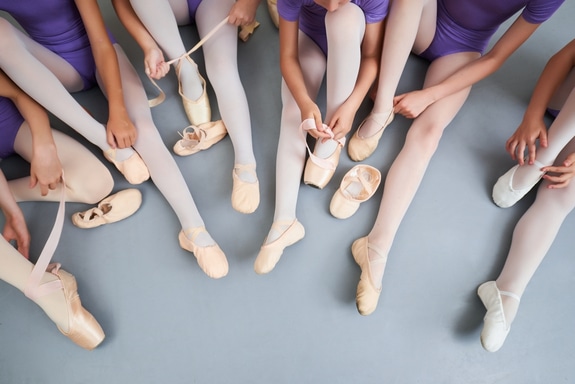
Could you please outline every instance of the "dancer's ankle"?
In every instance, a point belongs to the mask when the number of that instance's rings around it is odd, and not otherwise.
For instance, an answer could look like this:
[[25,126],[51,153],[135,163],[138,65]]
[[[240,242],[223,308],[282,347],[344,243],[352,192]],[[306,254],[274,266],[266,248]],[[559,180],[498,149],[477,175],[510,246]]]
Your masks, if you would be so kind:
[[191,62],[185,59],[181,60],[179,75],[179,80],[181,83],[182,91],[187,98],[191,100],[198,100],[202,96],[203,90],[203,85],[198,72],[197,65],[193,61]]
[[382,130],[382,128],[385,128],[386,123],[390,115],[393,111],[393,107],[386,109],[382,109],[381,112],[373,110],[368,117],[364,120],[364,122],[359,128],[358,135],[363,138],[368,138],[373,136]]

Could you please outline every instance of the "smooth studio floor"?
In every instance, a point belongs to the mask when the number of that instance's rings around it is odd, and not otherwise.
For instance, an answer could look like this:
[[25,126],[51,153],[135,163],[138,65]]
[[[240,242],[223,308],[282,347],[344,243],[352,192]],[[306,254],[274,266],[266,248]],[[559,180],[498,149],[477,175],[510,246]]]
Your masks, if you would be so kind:
[[[379,306],[372,316],[360,317],[355,307],[355,292],[360,272],[349,251],[353,240],[367,234],[375,218],[383,187],[351,218],[339,221],[329,214],[329,203],[343,176],[354,164],[344,152],[332,182],[323,191],[301,185],[297,216],[306,228],[306,238],[286,250],[279,264],[269,275],[258,276],[252,265],[271,224],[274,209],[275,161],[281,108],[278,34],[263,3],[258,12],[259,28],[248,42],[239,44],[240,71],[251,107],[254,143],[262,194],[261,207],[252,215],[242,215],[231,208],[233,151],[229,137],[210,149],[187,158],[176,158],[209,230],[227,255],[231,270],[226,278],[212,281],[200,270],[193,255],[178,247],[179,222],[151,180],[137,187],[144,197],[141,209],[130,219],[91,230],[78,229],[68,219],[54,259],[77,277],[82,301],[103,326],[108,338],[93,352],[84,351],[62,335],[40,309],[11,286],[0,282],[0,384],[73,383],[242,383],[251,384],[286,383],[468,383],[575,383],[575,308],[570,295],[575,288],[575,261],[573,257],[574,216],[568,217],[555,242],[524,295],[517,317],[504,347],[494,355],[483,350],[479,341],[484,309],[475,292],[479,283],[496,278],[504,262],[514,225],[533,200],[533,193],[511,209],[500,209],[491,202],[491,188],[498,177],[514,164],[504,150],[504,143],[520,121],[536,81],[548,58],[573,38],[572,27],[575,3],[568,2],[495,74],[474,86],[467,103],[445,132],[439,148],[398,233],[387,264]],[[167,101],[152,112],[167,147],[171,148],[187,123],[173,74],[160,82],[168,95]],[[56,215],[57,203],[22,203],[33,239],[31,255],[39,254]],[[410,121],[398,117],[386,131],[375,154],[364,163],[378,167],[384,175],[401,147]],[[142,75],[142,51],[120,26],[108,2],[101,1],[110,28]],[[398,93],[420,87],[427,63],[413,56],[408,63]],[[101,121],[106,122],[106,101],[97,89],[76,96]],[[15,157],[2,162],[2,168],[11,178],[26,172],[26,165]],[[195,26],[181,28],[188,48],[198,40]],[[115,191],[131,187],[105,159],[116,181]],[[357,115],[356,124],[368,114],[372,102],[366,101]],[[67,215],[89,207],[82,204],[67,204]],[[209,89],[215,118],[220,117],[213,90]],[[54,118],[54,126],[71,134],[71,130]],[[201,53],[194,56],[203,68]],[[155,93],[145,81],[150,97]],[[101,152],[89,146],[103,161]]]

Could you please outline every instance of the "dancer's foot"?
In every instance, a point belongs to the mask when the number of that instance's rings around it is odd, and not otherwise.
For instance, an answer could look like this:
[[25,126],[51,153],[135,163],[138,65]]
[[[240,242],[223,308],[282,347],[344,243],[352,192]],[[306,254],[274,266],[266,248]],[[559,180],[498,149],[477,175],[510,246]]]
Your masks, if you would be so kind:
[[364,119],[350,140],[348,146],[348,154],[353,161],[362,161],[371,156],[377,147],[380,139],[386,127],[393,121],[394,115],[393,110],[386,113],[378,114],[373,113]]
[[134,152],[131,156],[124,160],[117,160],[117,155],[118,149],[110,148],[104,152],[104,155],[107,160],[113,163],[116,167],[124,176],[130,184],[140,184],[149,179],[150,176],[148,168],[138,153],[134,151]]
[[225,255],[218,245],[213,240],[206,230],[204,226],[182,230],[179,234],[179,243],[182,248],[193,253],[201,269],[210,277],[216,279],[226,276],[229,268],[227,260]]
[[314,156],[310,156],[306,163],[303,180],[305,184],[321,189],[323,189],[329,182],[333,176],[339,162],[341,151],[344,141],[337,141],[330,139],[323,143],[319,140],[316,143],[313,154]]
[[[204,78],[198,73],[197,66],[189,56],[185,56],[185,58],[179,60],[176,66],[176,74],[178,78],[179,86],[178,91],[182,99],[184,109],[189,120],[192,125],[198,126],[211,120],[211,109],[206,90],[206,83]],[[199,78],[201,83],[201,92],[197,92],[197,78]],[[185,71],[182,68],[190,66],[195,69],[195,73],[191,73],[188,67]],[[192,86],[188,88],[189,80],[194,79],[191,83]],[[183,84],[186,84],[185,89]]]
[[233,178],[233,188],[231,198],[232,207],[237,211],[241,213],[248,214],[253,213],[259,205],[260,199],[259,183],[256,172],[256,164],[235,164],[232,174]]
[[377,306],[382,287],[381,283],[387,259],[387,256],[379,249],[368,242],[368,236],[356,240],[352,245],[352,254],[354,259],[361,269],[361,274],[357,289],[356,298],[356,303],[358,311],[361,315],[368,315],[374,312]]
[[297,219],[290,221],[277,221],[273,223],[267,238],[261,248],[254,265],[254,269],[256,273],[261,274],[269,273],[279,261],[286,247],[294,244],[302,239],[305,235],[305,229]]
[[511,207],[527,194],[541,179],[545,173],[540,170],[545,166],[536,160],[533,165],[516,165],[499,178],[493,188],[492,197],[496,205],[503,208]]

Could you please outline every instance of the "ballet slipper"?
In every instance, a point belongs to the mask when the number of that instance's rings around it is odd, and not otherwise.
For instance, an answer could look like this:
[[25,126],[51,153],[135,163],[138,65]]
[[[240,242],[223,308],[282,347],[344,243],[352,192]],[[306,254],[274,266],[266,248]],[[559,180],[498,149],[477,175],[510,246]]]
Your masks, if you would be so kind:
[[182,133],[178,132],[182,138],[174,145],[173,149],[176,154],[180,156],[188,156],[209,148],[223,139],[227,134],[226,128],[222,120],[216,120],[218,121],[204,123],[197,126],[190,125],[184,129]]
[[255,272],[259,274],[265,274],[271,271],[279,261],[286,247],[294,244],[304,238],[305,234],[305,230],[302,224],[296,219],[292,221],[280,221],[272,223],[272,228],[280,228],[284,226],[289,225],[287,229],[275,240],[267,244],[264,242],[256,259],[254,265]]
[[111,148],[103,152],[105,158],[116,166],[116,167],[124,176],[129,183],[135,185],[140,184],[149,179],[150,177],[149,171],[146,165],[138,153],[136,152],[126,160],[122,161],[116,161],[116,148]]
[[379,185],[381,180],[381,173],[375,168],[368,165],[356,165],[344,175],[340,186],[332,198],[330,205],[330,211],[333,216],[340,219],[350,218],[356,212],[362,202],[366,201],[373,196]]
[[374,312],[377,306],[382,288],[376,286],[372,280],[370,270],[370,265],[376,263],[385,263],[386,259],[381,257],[381,260],[370,261],[368,253],[371,248],[380,255],[385,254],[374,246],[368,243],[368,236],[355,240],[351,249],[355,262],[360,266],[361,272],[360,280],[357,287],[356,298],[356,304],[358,312],[362,315],[366,316]]
[[[385,129],[394,119],[394,114],[392,110],[383,124],[376,120],[374,114],[371,114],[365,118],[353,135],[348,144],[348,154],[351,159],[356,162],[364,160],[373,154]],[[360,137],[359,132],[364,124],[370,119],[376,122],[381,127],[374,135],[367,137]]]
[[[522,198],[539,182],[545,173],[543,171],[538,177],[534,179],[532,183],[521,189],[514,189],[512,186],[513,177],[520,165],[517,164],[499,178],[493,188],[492,197],[495,204],[502,208],[510,207],[517,203]],[[536,160],[533,164],[540,169],[545,166]]]
[[260,23],[256,20],[255,19],[252,23],[245,25],[240,26],[239,32],[238,35],[240,39],[244,42],[247,42],[250,36],[254,33],[256,28],[259,27]]
[[279,28],[279,14],[277,8],[277,0],[267,0],[267,5],[269,14],[272,21],[276,28]]
[[[182,93],[182,86],[180,78],[180,73],[182,61],[184,59],[180,59],[176,66],[176,74],[178,78],[178,91],[182,99],[184,109],[189,120],[192,125],[198,126],[211,120],[211,108],[209,104],[209,101],[206,90],[206,80],[198,73],[198,75],[202,83],[203,89],[202,95],[196,100],[190,100]],[[197,66],[189,56],[184,56],[185,59],[197,68]]]
[[142,196],[139,190],[135,189],[127,189],[118,192],[105,198],[95,207],[83,212],[78,212],[72,215],[72,220],[73,224],[80,228],[94,228],[102,225],[116,222],[124,219],[132,215],[139,209],[142,200]]
[[[233,188],[231,198],[231,203],[233,208],[240,213],[249,214],[254,212],[259,205],[260,200],[259,183],[257,179],[256,168],[256,164],[250,164],[246,165],[236,164],[232,172],[233,180]],[[241,179],[238,175],[243,172],[247,172],[251,173],[255,176],[256,180],[255,182],[248,182]]]
[[490,352],[495,352],[501,348],[510,330],[510,324],[508,324],[504,313],[501,296],[508,296],[520,302],[520,297],[513,293],[499,290],[495,281],[488,281],[479,286],[477,293],[481,300],[487,310],[484,319],[484,326],[481,333],[481,343],[484,349]]
[[217,244],[202,247],[195,244],[194,241],[201,232],[206,232],[206,228],[202,226],[180,231],[179,236],[179,243],[182,248],[193,253],[197,260],[199,267],[210,277],[216,279],[226,276],[229,268],[226,256]]

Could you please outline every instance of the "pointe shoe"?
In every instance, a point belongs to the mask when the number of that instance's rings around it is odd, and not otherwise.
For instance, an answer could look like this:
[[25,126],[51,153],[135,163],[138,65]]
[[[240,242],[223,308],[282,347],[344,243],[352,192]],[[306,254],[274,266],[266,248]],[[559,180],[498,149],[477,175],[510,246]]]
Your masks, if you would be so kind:
[[[182,99],[184,109],[189,120],[192,125],[198,126],[211,120],[211,108],[209,104],[209,101],[206,90],[206,80],[197,72],[203,86],[203,94],[196,100],[190,100],[183,94],[181,81],[180,80],[181,58],[176,65],[176,74],[178,78],[178,91]],[[187,60],[197,68],[197,66],[189,56],[185,56],[186,61]]]
[[[257,165],[253,164],[244,165],[236,164],[232,172],[233,182],[233,188],[231,198],[231,203],[233,208],[240,213],[249,214],[254,212],[259,205],[260,200],[259,183],[255,169]],[[247,182],[242,180],[238,175],[238,174],[244,172],[249,172],[256,176],[256,182]]]
[[66,271],[60,269],[58,264],[49,272],[55,275],[60,279],[68,307],[69,319],[68,333],[58,327],[61,333],[68,337],[75,343],[85,349],[92,350],[98,346],[104,339],[105,335],[100,325],[90,313],[82,306],[80,298],[77,291],[77,285],[75,277]]
[[173,149],[176,154],[180,156],[188,156],[209,148],[223,139],[227,134],[226,128],[222,120],[216,120],[218,121],[204,123],[197,126],[192,125],[185,128],[182,133],[178,132],[182,138],[174,145]]
[[[529,185],[520,189],[514,189],[512,186],[513,177],[520,165],[516,165],[499,178],[493,188],[492,197],[495,204],[502,208],[511,207],[527,194],[541,179],[544,174],[544,172]],[[539,169],[545,166],[536,160],[534,163]]]
[[[196,245],[194,241],[200,233],[207,231],[203,226],[180,231],[179,236],[179,243],[182,248],[191,252],[194,254],[201,269],[210,277],[216,279],[226,276],[229,268],[226,256],[217,244],[201,247]],[[188,238],[187,234],[190,234],[191,239]]]
[[343,219],[351,217],[357,210],[362,202],[366,201],[373,196],[379,185],[381,180],[381,175],[378,169],[371,166],[359,164],[355,166],[349,171],[345,175],[342,180],[340,187],[336,192],[333,197],[330,204],[330,212],[335,218]]
[[[373,154],[378,145],[378,143],[385,129],[394,119],[393,109],[386,120],[383,124],[376,120],[373,114],[370,114],[360,125],[351,138],[348,145],[348,154],[351,159],[356,162],[364,160]],[[382,127],[373,135],[369,137],[362,137],[358,134],[362,127],[370,118]]]
[[368,253],[370,248],[375,250],[379,255],[384,254],[372,245],[368,243],[368,236],[355,240],[351,249],[355,262],[360,266],[361,272],[360,280],[357,287],[356,300],[356,305],[359,313],[364,316],[369,315],[374,312],[377,306],[382,288],[375,285],[372,280],[370,270],[370,264],[374,263],[384,263],[387,261],[383,258],[376,261],[370,261]]
[[73,214],[72,219],[73,224],[80,228],[94,228],[98,226],[115,222],[122,220],[130,216],[138,210],[141,204],[142,196],[139,190],[135,189],[126,189],[109,196],[102,200],[97,206],[86,211]]
[[279,28],[279,16],[277,8],[277,0],[267,0],[267,5],[270,17],[273,23],[276,27],[277,28]]
[[329,165],[327,166],[317,163],[316,159],[309,157],[307,160],[304,172],[304,183],[322,190],[329,182],[333,176],[338,165],[342,147],[342,145],[338,145],[332,154],[328,158],[322,159]]
[[302,239],[305,235],[305,230],[302,224],[295,219],[291,222],[274,222],[272,227],[280,227],[284,225],[289,225],[289,227],[276,239],[270,243],[262,245],[259,253],[255,261],[254,268],[255,272],[259,274],[265,274],[271,271],[279,261],[283,252],[286,247],[294,244]]
[[140,184],[149,179],[150,177],[149,171],[146,165],[138,153],[136,152],[126,160],[120,161],[115,160],[116,154],[116,149],[110,148],[103,152],[105,158],[116,166],[116,167],[124,176],[129,183],[135,185]]
[[504,295],[512,298],[520,302],[520,297],[510,292],[501,291],[498,289],[495,281],[488,281],[479,286],[477,293],[487,310],[484,320],[484,326],[481,333],[481,341],[483,348],[490,352],[495,352],[501,348],[510,330],[510,324],[507,323],[502,304],[501,296]]

